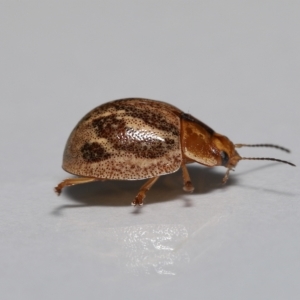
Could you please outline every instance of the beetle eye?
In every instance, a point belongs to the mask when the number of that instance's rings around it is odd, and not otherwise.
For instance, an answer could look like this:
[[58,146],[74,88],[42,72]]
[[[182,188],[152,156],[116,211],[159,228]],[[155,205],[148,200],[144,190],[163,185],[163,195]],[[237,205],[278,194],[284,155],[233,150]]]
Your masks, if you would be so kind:
[[222,161],[222,166],[225,166],[226,167],[228,163],[229,159],[229,158],[228,154],[224,151],[221,151],[220,154]]

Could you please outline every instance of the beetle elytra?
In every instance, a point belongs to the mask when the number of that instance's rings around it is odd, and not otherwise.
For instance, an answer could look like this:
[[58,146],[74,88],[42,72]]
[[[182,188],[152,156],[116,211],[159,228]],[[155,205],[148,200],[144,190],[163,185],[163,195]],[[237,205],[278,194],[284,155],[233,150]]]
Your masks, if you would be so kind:
[[251,158],[241,157],[235,149],[246,146],[255,147],[273,147],[289,152],[286,148],[270,144],[258,144],[254,145],[240,144],[233,144],[227,137],[217,133],[208,126],[190,115],[167,103],[153,100],[138,98],[130,98],[112,101],[96,107],[81,119],[71,133],[65,147],[62,166],[64,170],[80,177],[63,180],[55,189],[58,195],[64,187],[96,181],[113,180],[134,180],[149,179],[141,188],[131,205],[142,205],[147,192],[160,176],[172,173],[181,168],[183,173],[183,189],[188,192],[194,191],[187,168],[186,164],[194,162],[210,167],[217,166],[223,166],[227,168],[223,183],[228,180],[229,173],[237,164],[241,160],[272,160],[296,166],[289,162],[273,158]]

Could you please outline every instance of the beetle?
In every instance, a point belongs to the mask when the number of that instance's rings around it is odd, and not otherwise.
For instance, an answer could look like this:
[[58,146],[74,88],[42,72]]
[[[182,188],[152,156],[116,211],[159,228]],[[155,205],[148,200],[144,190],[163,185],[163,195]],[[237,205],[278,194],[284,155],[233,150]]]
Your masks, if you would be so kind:
[[221,166],[227,167],[227,171],[223,179],[223,185],[228,179],[229,173],[237,164],[241,160],[270,160],[296,166],[290,162],[273,158],[251,158],[241,157],[235,149],[246,146],[253,147],[272,147],[288,152],[288,149],[272,144],[233,144],[227,137],[217,133],[208,126],[191,115],[183,112],[171,104],[159,101],[141,98],[127,98],[113,101],[103,104],[95,108],[83,117],[75,127],[68,138],[64,151],[62,168],[66,171],[80,177],[65,179],[54,188],[58,196],[64,187],[96,181],[113,180],[137,180],[148,179],[132,202],[132,205],[142,205],[147,192],[160,176],[175,172],[181,167],[183,175],[183,190],[192,193],[194,189],[187,169],[186,164],[195,162],[208,167]]

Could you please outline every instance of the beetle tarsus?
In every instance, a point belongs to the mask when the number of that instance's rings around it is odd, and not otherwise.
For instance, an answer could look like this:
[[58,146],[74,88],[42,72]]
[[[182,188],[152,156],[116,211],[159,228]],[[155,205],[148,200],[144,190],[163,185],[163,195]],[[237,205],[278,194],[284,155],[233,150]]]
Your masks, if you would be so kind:
[[143,205],[143,201],[146,196],[147,191],[149,191],[149,190],[152,186],[157,180],[160,177],[158,176],[159,177],[154,177],[149,179],[140,189],[139,192],[132,203],[133,206],[139,205],[139,206]]
[[191,181],[188,181],[184,183],[183,190],[187,192],[192,193],[194,190],[194,186],[193,186]]
[[143,195],[138,194],[135,198],[134,202],[133,200],[131,204],[133,206],[138,206],[136,205],[140,206],[143,206],[143,200],[145,197],[145,195],[141,196]]
[[187,192],[192,193],[194,190],[194,188],[191,181],[187,168],[185,164],[182,164],[181,168],[182,168],[183,179],[184,183],[183,190]]
[[60,184],[54,188],[54,190],[58,197],[61,193],[62,188],[60,188]]

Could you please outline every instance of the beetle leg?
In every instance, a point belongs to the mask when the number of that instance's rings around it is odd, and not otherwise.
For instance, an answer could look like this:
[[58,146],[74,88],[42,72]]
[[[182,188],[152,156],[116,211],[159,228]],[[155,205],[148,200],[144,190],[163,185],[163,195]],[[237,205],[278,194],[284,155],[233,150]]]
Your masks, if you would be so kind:
[[187,168],[185,164],[182,164],[181,168],[182,168],[183,175],[183,179],[184,183],[183,190],[187,192],[191,192],[190,193],[194,191],[194,188],[191,181]]
[[137,195],[132,203],[131,203],[133,206],[140,205],[140,206],[143,205],[143,199],[145,198],[146,194],[146,193],[152,186],[157,180],[160,177],[158,176],[159,177],[154,177],[149,179],[140,189]]
[[228,168],[222,181],[222,184],[225,184],[227,181],[229,177],[229,173],[231,170],[232,169]]
[[100,179],[85,177],[79,177],[75,178],[72,178],[66,179],[59,183],[54,189],[57,194],[60,195],[61,192],[64,187],[71,186],[75,185],[80,184],[86,183],[99,180]]

